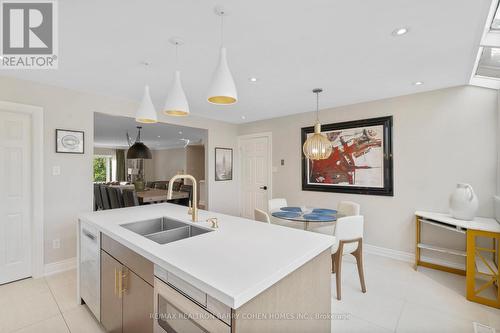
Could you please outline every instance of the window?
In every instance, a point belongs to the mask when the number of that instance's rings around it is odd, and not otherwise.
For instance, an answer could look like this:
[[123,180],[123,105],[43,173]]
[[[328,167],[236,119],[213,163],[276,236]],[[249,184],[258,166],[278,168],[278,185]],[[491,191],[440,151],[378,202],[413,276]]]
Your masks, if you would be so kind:
[[494,17],[493,18],[490,28],[492,30],[500,30],[500,13],[497,6]]
[[476,75],[484,76],[487,77],[500,78],[500,48],[484,47],[481,54],[477,68]]
[[93,162],[94,182],[110,182],[112,178],[111,166],[111,162],[112,156],[95,155],[94,158]]

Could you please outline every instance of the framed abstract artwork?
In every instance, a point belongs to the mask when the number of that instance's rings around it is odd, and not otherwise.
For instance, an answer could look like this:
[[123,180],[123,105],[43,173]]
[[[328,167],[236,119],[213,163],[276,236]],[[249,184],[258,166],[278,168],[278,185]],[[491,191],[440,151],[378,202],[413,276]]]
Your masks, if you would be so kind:
[[56,153],[65,153],[80,154],[84,154],[84,131],[65,130],[61,129],[56,129]]
[[227,181],[233,179],[233,150],[230,148],[221,148],[217,147],[215,150],[215,181]]
[[[308,160],[302,152],[302,189],[308,191],[322,191],[374,195],[393,196],[393,163],[392,140],[392,116],[322,125],[322,134],[326,136],[332,144],[333,149],[329,158],[322,160]],[[302,127],[302,146],[310,134],[314,134],[314,127]]]

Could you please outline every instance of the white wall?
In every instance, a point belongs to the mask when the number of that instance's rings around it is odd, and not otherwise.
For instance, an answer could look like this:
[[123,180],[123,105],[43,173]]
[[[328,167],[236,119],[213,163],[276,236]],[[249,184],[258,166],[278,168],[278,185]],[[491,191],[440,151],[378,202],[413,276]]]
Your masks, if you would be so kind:
[[[414,210],[448,211],[448,197],[458,182],[470,183],[474,188],[480,200],[479,216],[493,216],[493,197],[496,185],[497,145],[496,137],[497,111],[496,91],[468,86],[446,89],[342,107],[321,111],[320,118],[323,124],[391,115],[394,119],[393,141],[394,157],[394,197],[389,197],[301,191],[301,127],[314,125],[315,116],[312,112],[246,124],[239,128],[239,135],[271,131],[273,136],[273,166],[277,167],[277,172],[273,173],[273,197],[286,197],[290,204],[317,206],[335,208],[339,200],[352,200],[360,203],[366,219],[365,236],[368,244],[409,252],[414,252]],[[456,239],[448,238],[444,242],[456,243]],[[280,159],[285,159],[285,166],[280,166]]]
[[[94,112],[98,112],[132,117],[138,105],[137,101],[131,101],[80,92],[42,84],[0,76],[0,100],[37,106],[44,108],[44,194],[45,264],[51,263],[74,257],[76,253],[76,218],[79,213],[92,210],[93,205],[92,174]],[[227,205],[238,193],[237,180],[222,183],[214,181],[214,146],[226,146],[235,148],[237,129],[235,125],[193,116],[185,118],[168,117],[160,114],[160,121],[199,128],[208,129],[207,153],[209,206],[211,210],[227,213],[237,213],[238,209]],[[55,154],[55,128],[85,130],[85,155],[66,154]],[[52,240],[57,238],[61,239],[61,249],[52,249]],[[61,169],[61,176],[52,176],[52,167],[58,165]]]

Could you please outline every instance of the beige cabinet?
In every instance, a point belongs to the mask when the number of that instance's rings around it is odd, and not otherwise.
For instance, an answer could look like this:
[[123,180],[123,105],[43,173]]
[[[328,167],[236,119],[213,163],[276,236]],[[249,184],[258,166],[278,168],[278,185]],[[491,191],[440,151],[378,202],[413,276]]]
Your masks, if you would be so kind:
[[[107,332],[116,333],[153,333],[153,319],[150,317],[153,312],[154,293],[153,286],[146,281],[145,277],[152,280],[153,278],[152,263],[140,256],[134,253],[131,255],[128,249],[110,239],[103,236],[102,240],[101,259],[101,323]],[[151,264],[151,270],[148,269]]]
[[101,250],[101,322],[107,332],[116,333],[122,333],[122,299],[118,295],[117,275],[121,270],[123,266],[116,260],[105,252]]

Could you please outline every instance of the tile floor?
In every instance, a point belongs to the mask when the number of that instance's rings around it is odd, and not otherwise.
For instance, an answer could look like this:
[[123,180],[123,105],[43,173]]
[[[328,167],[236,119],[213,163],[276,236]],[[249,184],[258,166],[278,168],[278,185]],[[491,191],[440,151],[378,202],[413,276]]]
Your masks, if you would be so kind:
[[[464,277],[419,267],[419,272],[414,271],[411,264],[369,254],[365,258],[365,269],[367,288],[367,294],[361,294],[355,263],[347,257],[344,259],[343,276],[343,292],[341,301],[337,301],[335,293],[335,276],[332,276],[332,312],[338,315],[332,324],[332,332],[413,332],[417,333],[432,332],[473,332],[473,321],[494,327],[500,333],[500,310],[495,309],[470,302],[465,299],[465,281]],[[74,270],[36,280],[30,279],[0,286],[0,333],[9,332],[28,333],[26,332],[49,333],[70,332],[99,333],[103,331],[86,307],[77,305],[75,300],[76,274]]]

